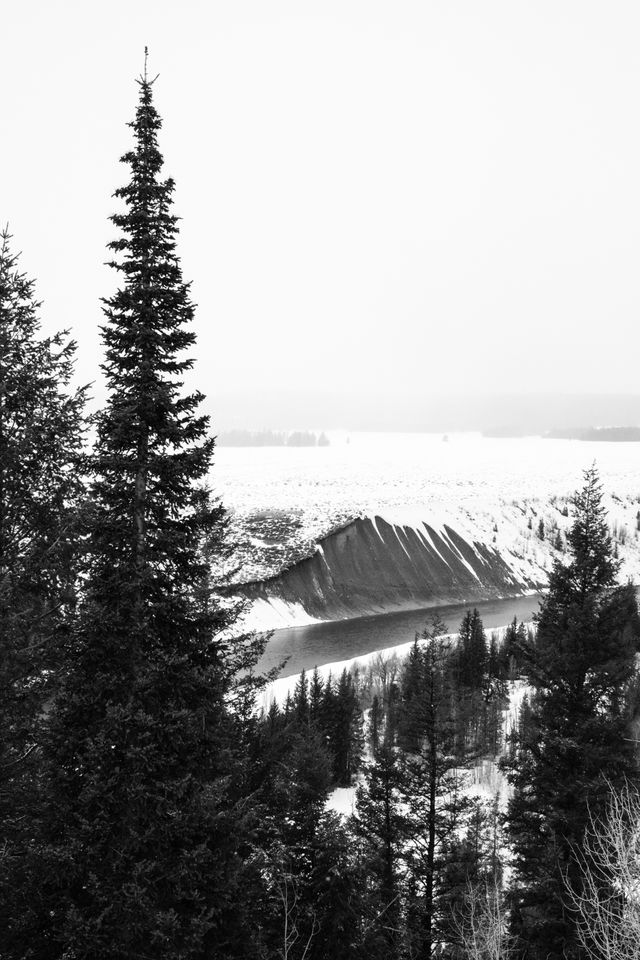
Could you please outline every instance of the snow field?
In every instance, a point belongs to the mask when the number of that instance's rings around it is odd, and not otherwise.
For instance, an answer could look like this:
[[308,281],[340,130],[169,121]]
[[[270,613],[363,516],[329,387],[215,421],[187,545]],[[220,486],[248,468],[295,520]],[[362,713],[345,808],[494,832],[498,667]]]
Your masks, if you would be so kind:
[[[330,434],[331,446],[323,448],[222,448],[216,453],[215,486],[231,514],[241,562],[241,581],[276,574],[285,566],[320,548],[317,541],[354,517],[379,517],[396,526],[396,534],[402,545],[401,527],[413,528],[419,536],[431,543],[426,523],[448,540],[447,525],[471,544],[481,543],[499,553],[513,572],[515,594],[531,583],[544,584],[554,559],[563,555],[571,519],[570,495],[581,485],[583,469],[595,461],[600,471],[611,532],[621,563],[621,577],[640,584],[640,444],[543,440],[539,438],[493,439],[471,434],[453,434],[445,444],[437,434],[352,434],[348,444],[346,434]],[[257,602],[245,621],[251,629],[271,629],[314,622],[300,605],[275,600]],[[275,517],[275,534],[257,538],[249,530],[254,517]],[[540,520],[544,526],[544,539],[540,535]]]

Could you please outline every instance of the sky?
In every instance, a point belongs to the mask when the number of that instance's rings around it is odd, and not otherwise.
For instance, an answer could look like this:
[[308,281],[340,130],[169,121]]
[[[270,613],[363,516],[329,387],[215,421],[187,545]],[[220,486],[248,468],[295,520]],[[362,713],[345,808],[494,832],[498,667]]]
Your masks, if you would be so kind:
[[118,208],[111,194],[128,176],[118,157],[128,148],[145,44],[163,128],[160,140],[167,174],[176,179],[175,210],[182,218],[179,251],[196,302],[197,362],[192,378],[221,424],[273,427],[321,416],[323,400],[381,411],[445,397],[537,394],[638,394],[638,330],[640,303],[640,7],[636,0],[280,0],[110,0],[109,5],[57,0],[3,2],[2,91],[2,149],[0,153],[0,223],[8,223],[25,272],[36,278],[45,331],[69,327],[78,343],[78,376],[100,400],[100,298],[112,294],[118,278],[105,266],[107,242],[117,234],[107,218]]

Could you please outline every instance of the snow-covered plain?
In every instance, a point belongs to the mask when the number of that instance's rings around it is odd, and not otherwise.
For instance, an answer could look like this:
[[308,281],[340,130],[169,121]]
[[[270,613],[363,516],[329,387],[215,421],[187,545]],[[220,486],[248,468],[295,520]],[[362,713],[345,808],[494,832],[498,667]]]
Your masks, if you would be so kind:
[[[622,563],[621,576],[640,583],[640,444],[523,438],[513,439],[486,438],[476,434],[451,434],[445,443],[440,434],[329,433],[329,447],[219,448],[212,483],[232,515],[232,530],[238,544],[239,580],[264,579],[316,550],[319,539],[356,517],[380,516],[392,524],[414,527],[425,537],[424,522],[440,532],[446,523],[469,542],[478,541],[498,550],[519,581],[543,583],[553,560],[564,548],[564,535],[571,521],[569,497],[581,485],[583,471],[595,462],[600,470],[612,533]],[[268,629],[313,621],[301,607],[276,601],[258,601],[247,622],[250,627]],[[538,535],[541,518],[545,528],[544,540]]]
[[291,447],[217,448],[213,482],[228,508],[240,514],[265,509],[301,514],[305,532],[319,538],[336,519],[409,508],[467,506],[499,500],[543,499],[569,494],[580,485],[583,470],[596,461],[607,491],[619,494],[640,493],[640,444],[562,440],[547,440],[536,437],[509,439],[486,438],[478,434],[450,434],[446,443],[440,434],[352,433],[329,432],[329,447]]

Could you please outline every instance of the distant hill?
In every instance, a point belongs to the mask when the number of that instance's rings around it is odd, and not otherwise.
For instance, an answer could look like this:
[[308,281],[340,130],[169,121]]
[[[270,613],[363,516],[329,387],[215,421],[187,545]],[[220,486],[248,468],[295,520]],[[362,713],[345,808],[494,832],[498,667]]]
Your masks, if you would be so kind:
[[553,429],[545,434],[545,439],[575,439],[585,441],[632,442],[640,442],[640,427],[628,426],[626,427],[599,427],[581,428]]
[[254,431],[235,429],[237,430],[223,431],[218,434],[216,440],[218,446],[237,447],[278,447],[283,446],[298,447],[329,446],[329,440],[324,432],[317,434],[309,431],[275,432],[270,430]]

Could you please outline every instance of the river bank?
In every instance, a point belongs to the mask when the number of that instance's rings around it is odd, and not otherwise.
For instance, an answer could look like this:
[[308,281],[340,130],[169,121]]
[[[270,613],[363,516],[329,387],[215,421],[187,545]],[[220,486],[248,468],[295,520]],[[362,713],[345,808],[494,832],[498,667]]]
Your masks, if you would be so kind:
[[477,606],[487,631],[504,626],[515,618],[519,620],[530,621],[538,606],[542,594],[533,594],[525,596],[476,602],[443,605],[329,622],[321,622],[275,630],[258,665],[259,672],[269,670],[286,660],[286,664],[280,674],[281,679],[297,675],[304,669],[308,671],[330,663],[341,663],[383,650],[389,650],[413,642],[416,632],[422,631],[437,614],[444,622],[447,632],[455,634],[466,610]]

